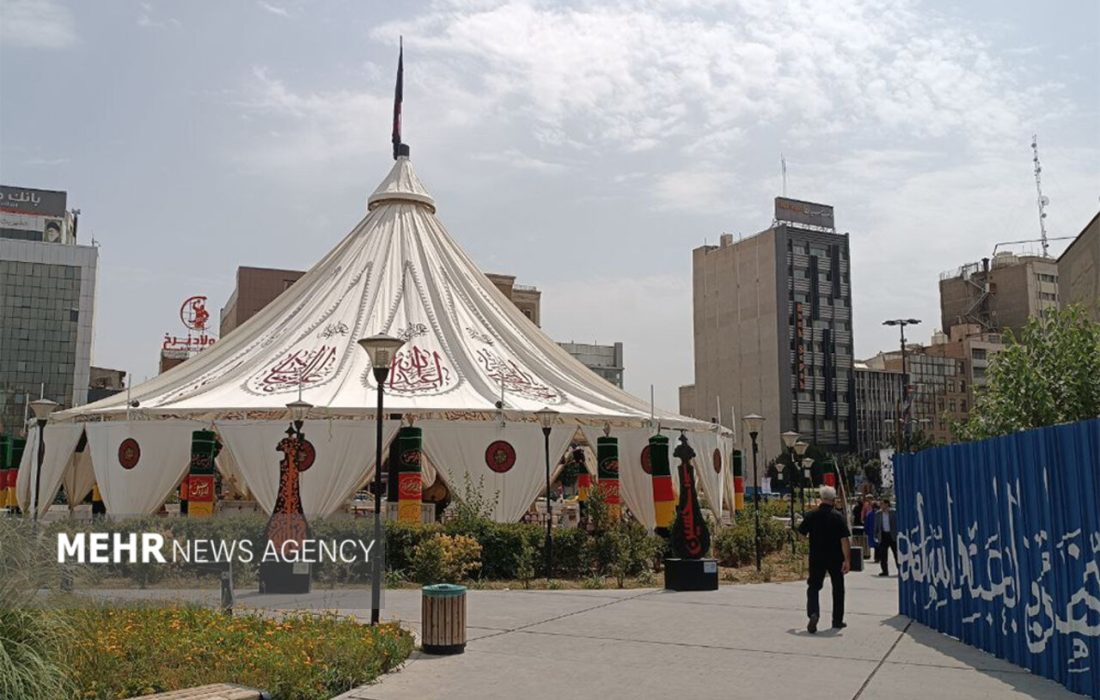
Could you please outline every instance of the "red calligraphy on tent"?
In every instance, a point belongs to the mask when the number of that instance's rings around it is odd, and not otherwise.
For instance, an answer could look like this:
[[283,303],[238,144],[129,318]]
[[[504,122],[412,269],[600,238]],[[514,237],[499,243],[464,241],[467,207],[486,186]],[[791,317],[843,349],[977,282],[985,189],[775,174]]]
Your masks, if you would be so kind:
[[329,376],[336,367],[336,350],[334,346],[323,345],[316,349],[302,349],[289,354],[269,368],[257,382],[259,389],[266,393],[295,389],[300,386],[308,387],[321,381]]
[[479,363],[486,372],[489,378],[504,386],[506,391],[529,398],[555,403],[562,402],[559,394],[522,368],[514,360],[504,360],[498,355],[487,349],[479,349],[476,355]]
[[388,382],[389,390],[400,393],[423,393],[443,388],[451,383],[451,371],[446,365],[444,356],[437,351],[429,351],[414,345],[407,349],[403,349],[396,354],[392,364]]

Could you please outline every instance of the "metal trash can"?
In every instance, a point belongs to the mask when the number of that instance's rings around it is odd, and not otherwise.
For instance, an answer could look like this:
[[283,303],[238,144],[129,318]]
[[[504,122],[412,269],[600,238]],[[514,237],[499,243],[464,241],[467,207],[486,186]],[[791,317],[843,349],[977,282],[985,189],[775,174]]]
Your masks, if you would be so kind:
[[446,655],[463,653],[466,645],[466,586],[452,584],[436,584],[422,587],[422,620],[421,625],[422,651],[429,654]]
[[851,532],[851,545],[854,547],[858,547],[862,550],[864,559],[869,555],[869,550],[867,536],[863,527],[858,525],[852,527]]

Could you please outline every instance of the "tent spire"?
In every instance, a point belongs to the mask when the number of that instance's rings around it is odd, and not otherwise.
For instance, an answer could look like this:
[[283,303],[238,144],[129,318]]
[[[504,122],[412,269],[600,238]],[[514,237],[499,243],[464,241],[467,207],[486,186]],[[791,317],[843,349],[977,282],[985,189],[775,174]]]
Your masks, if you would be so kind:
[[409,146],[402,143],[401,130],[401,119],[403,96],[403,37],[399,37],[399,59],[395,89],[393,119],[393,129],[392,133],[393,155],[395,161],[401,156],[407,157],[409,153]]

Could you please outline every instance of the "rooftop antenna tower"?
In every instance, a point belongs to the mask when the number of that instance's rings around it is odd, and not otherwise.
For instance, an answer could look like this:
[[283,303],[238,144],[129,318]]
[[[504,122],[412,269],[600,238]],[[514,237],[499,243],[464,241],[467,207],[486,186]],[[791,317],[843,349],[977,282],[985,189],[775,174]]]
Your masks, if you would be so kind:
[[1039,213],[1039,217],[1042,251],[1043,257],[1049,257],[1048,250],[1049,246],[1045,224],[1046,213],[1045,208],[1049,203],[1049,199],[1042,193],[1041,184],[1041,167],[1038,150],[1037,141],[1037,135],[1033,135],[1031,146],[1033,151],[1034,172],[1037,192],[1037,204]]
[[785,156],[781,152],[781,163],[782,185],[782,193],[783,197],[787,197],[787,169],[785,160]]

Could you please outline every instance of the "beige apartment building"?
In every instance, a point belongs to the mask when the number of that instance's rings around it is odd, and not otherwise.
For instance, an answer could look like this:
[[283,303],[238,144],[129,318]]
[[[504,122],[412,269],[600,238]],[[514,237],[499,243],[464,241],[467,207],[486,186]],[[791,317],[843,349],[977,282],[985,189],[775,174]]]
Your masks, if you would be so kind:
[[245,322],[260,311],[306,273],[304,271],[251,267],[238,267],[236,278],[236,286],[225,306],[221,309],[219,335],[223,338],[231,331]]
[[942,328],[949,329],[957,325],[976,324],[987,330],[1013,331],[1018,334],[1026,325],[1029,318],[1040,316],[1044,311],[1059,307],[1059,271],[1057,261],[1051,258],[1036,256],[1020,256],[1002,251],[993,256],[942,274],[939,282]]
[[849,235],[835,233],[832,207],[777,197],[773,227],[739,241],[724,233],[718,245],[701,246],[693,251],[693,307],[695,382],[680,389],[680,413],[734,427],[743,448],[749,445],[742,425],[731,424],[755,412],[766,419],[759,441],[765,457],[780,454],[782,432],[795,429],[807,441],[833,451],[850,452],[855,442]]
[[541,291],[534,286],[517,284],[515,276],[492,273],[485,273],[489,280],[530,320],[537,326],[541,326],[541,316],[540,312],[541,302]]
[[1061,302],[1063,306],[1078,305],[1084,307],[1092,321],[1100,322],[1100,213],[1097,213],[1060,257],[1057,264],[1060,287]]

